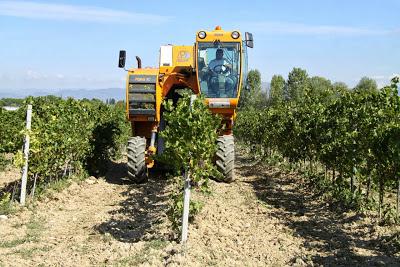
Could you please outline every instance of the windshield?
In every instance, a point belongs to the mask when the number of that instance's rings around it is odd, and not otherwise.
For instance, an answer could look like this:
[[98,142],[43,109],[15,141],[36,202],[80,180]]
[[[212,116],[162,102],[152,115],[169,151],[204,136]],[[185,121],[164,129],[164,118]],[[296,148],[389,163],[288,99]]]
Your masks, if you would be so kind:
[[240,43],[198,43],[198,74],[201,92],[204,95],[209,98],[236,98],[237,94],[240,76]]

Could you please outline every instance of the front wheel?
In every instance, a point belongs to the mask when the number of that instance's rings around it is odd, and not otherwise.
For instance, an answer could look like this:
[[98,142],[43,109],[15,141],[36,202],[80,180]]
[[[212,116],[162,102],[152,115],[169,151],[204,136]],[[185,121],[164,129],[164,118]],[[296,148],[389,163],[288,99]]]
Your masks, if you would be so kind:
[[128,142],[127,153],[128,161],[127,165],[128,169],[128,178],[136,183],[141,183],[147,181],[147,169],[145,161],[146,142],[146,138],[136,136],[129,139]]
[[234,160],[235,156],[234,147],[234,137],[231,135],[225,135],[218,137],[217,141],[218,149],[216,155],[216,162],[217,168],[223,176],[221,181],[231,183],[234,179]]

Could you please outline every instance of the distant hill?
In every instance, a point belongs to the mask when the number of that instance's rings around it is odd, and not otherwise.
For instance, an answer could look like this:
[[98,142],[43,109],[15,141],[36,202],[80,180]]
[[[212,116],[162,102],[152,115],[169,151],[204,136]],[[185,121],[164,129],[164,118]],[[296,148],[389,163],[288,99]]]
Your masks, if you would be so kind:
[[[17,90],[8,90],[0,89],[0,98],[24,98],[28,96],[40,96],[53,95],[65,98],[72,97],[77,99],[81,99],[85,98],[90,99],[95,98],[103,100],[113,98],[118,101],[119,100],[125,100],[125,88],[108,88],[106,89],[75,89],[45,90],[41,89]],[[262,91],[267,92],[268,94],[270,87],[270,82],[262,82]]]
[[39,89],[35,90],[29,89],[31,90],[0,90],[0,98],[24,98],[28,96],[38,96],[53,95],[65,98],[72,97],[77,99],[81,99],[85,98],[90,99],[94,98],[104,100],[112,98],[116,100],[125,100],[125,89],[121,88],[108,88],[106,89],[71,89],[49,90],[41,90]]

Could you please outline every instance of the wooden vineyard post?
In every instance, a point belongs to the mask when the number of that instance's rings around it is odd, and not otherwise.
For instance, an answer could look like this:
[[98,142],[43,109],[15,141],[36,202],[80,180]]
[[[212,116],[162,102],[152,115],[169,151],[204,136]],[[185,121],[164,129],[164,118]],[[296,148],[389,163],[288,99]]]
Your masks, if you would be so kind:
[[[190,191],[191,187],[190,182],[190,174],[188,168],[186,168],[184,174],[184,201],[183,205],[182,226],[181,241],[182,245],[185,245],[187,241],[188,235],[188,221],[189,217],[190,199]],[[190,110],[192,110],[192,107],[194,102],[196,98],[196,95],[191,95],[190,102]]]
[[28,167],[29,149],[30,143],[30,139],[29,132],[31,128],[31,127],[32,105],[28,105],[26,122],[26,126],[27,132],[25,136],[24,151],[24,164],[22,172],[21,192],[20,199],[20,204],[25,206],[26,194],[27,179]]

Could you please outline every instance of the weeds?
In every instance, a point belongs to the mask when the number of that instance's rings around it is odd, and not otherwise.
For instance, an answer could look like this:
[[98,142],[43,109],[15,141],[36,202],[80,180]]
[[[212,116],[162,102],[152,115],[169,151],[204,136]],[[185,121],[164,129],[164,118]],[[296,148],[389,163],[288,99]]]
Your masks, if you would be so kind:
[[25,243],[30,242],[38,242],[42,233],[45,229],[44,225],[45,221],[41,218],[31,217],[30,221],[26,224],[27,230],[26,229],[26,234],[24,237],[8,241],[0,241],[0,247],[3,248],[12,248]]
[[11,200],[11,194],[9,193],[5,193],[0,199],[0,215],[5,215],[13,213],[15,210],[14,206]]
[[46,252],[50,250],[52,248],[48,246],[44,246],[46,247],[40,247],[24,248],[17,250],[12,253],[15,253],[21,255],[22,258],[26,260],[30,259],[35,253],[40,252]]
[[148,242],[144,244],[143,248],[138,251],[138,252],[131,256],[123,258],[116,263],[115,266],[136,266],[141,264],[148,263],[151,259],[153,257],[157,257],[157,252],[153,250],[161,250],[167,246],[168,242],[164,240],[156,239]]

